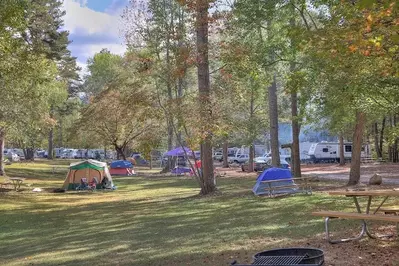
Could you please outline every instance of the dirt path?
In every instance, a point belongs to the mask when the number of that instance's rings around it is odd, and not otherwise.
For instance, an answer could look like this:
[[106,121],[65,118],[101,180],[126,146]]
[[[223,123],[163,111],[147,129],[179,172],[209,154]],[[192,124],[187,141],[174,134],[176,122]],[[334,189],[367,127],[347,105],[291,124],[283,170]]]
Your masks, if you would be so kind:
[[[340,166],[337,164],[316,164],[312,165],[302,165],[302,171],[303,175],[316,176],[321,179],[338,180],[348,180],[350,168],[350,165]],[[382,176],[384,184],[399,184],[399,164],[384,163],[382,164],[362,164],[361,169],[361,183],[368,183],[369,179],[376,173]]]
[[[313,164],[309,165],[302,165],[302,174],[305,176],[314,176],[320,179],[333,180],[338,180],[347,181],[349,176],[350,164],[344,166],[340,166],[337,164]],[[399,184],[399,164],[385,163],[378,164],[376,163],[371,163],[367,164],[361,164],[361,183],[368,183],[370,177],[376,173],[381,175],[383,179],[383,184]],[[224,169],[226,168],[217,167],[217,171],[221,176],[232,177],[246,177],[250,178],[255,177],[260,173],[250,173],[242,172],[239,166],[234,165],[230,168]]]

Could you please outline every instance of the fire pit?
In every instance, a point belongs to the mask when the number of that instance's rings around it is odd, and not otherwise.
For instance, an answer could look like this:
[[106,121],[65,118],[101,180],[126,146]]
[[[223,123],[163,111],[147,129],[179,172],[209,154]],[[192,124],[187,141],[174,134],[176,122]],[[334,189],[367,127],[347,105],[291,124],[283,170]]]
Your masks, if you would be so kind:
[[307,248],[286,248],[282,249],[275,249],[261,252],[254,255],[254,260],[252,264],[248,265],[239,264],[235,261],[230,265],[239,266],[248,266],[252,265],[265,266],[292,266],[296,265],[307,266],[322,266],[324,263],[324,253],[321,249]]

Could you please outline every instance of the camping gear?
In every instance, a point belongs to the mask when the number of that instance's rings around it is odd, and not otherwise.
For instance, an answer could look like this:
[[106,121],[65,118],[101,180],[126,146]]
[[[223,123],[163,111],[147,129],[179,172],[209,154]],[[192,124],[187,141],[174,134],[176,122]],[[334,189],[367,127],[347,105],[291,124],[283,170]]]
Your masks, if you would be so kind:
[[[289,186],[296,185],[292,179],[291,171],[287,169],[277,168],[270,168],[263,171],[258,177],[255,185],[253,188],[253,193],[256,195],[262,195],[266,194],[269,195],[269,184],[265,183],[262,183],[262,181],[269,181],[276,180],[285,179],[285,181],[277,182],[272,184],[272,186],[276,186],[276,189],[274,190],[274,194],[283,194],[296,193],[298,189],[294,188],[284,188],[284,186]],[[282,187],[278,189],[277,187]]]
[[[106,163],[90,159],[88,160],[75,163],[71,163],[69,169],[68,173],[64,182],[63,188],[67,190],[75,189],[80,186],[83,178],[87,178],[86,179],[87,184],[92,184],[96,182],[96,189],[101,188],[101,183],[105,178],[109,180],[109,185],[107,188],[111,189],[114,187],[112,182],[112,178],[110,174]],[[93,181],[95,177],[96,181],[94,181]]]
[[[280,249],[275,249],[261,252],[254,255],[254,261],[251,265],[260,265],[267,266],[265,265],[282,266],[292,266],[296,265],[307,266],[320,266],[324,265],[324,254],[323,250],[314,248],[284,248]],[[238,266],[250,266],[248,265],[238,264],[235,260],[231,265]]]
[[136,173],[134,171],[132,162],[125,160],[119,160],[111,162],[110,167],[110,174],[113,176],[128,176],[133,175]]
[[171,170],[172,175],[173,174],[180,175],[184,175],[186,173],[190,173],[192,172],[191,168],[183,167],[177,167]]
[[192,155],[192,151],[189,148],[185,147],[179,147],[165,153],[165,156],[171,156],[175,157],[180,156],[185,156],[187,153],[187,157],[188,156]]
[[179,147],[165,153],[164,156],[170,157],[172,157],[167,159],[169,160],[167,161],[172,160],[174,165],[171,165],[171,172],[172,174],[181,175],[185,173],[190,173],[191,169],[187,167],[187,163],[188,157],[192,155],[192,152],[189,148],[185,147]]

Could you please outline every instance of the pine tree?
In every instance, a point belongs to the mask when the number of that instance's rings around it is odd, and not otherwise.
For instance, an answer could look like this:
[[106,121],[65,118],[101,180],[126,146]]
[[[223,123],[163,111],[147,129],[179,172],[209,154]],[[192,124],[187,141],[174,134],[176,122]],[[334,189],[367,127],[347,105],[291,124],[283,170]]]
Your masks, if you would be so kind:
[[[27,8],[26,17],[28,29],[23,35],[25,41],[31,45],[34,52],[40,54],[44,54],[48,60],[56,61],[61,79],[68,85],[68,94],[72,95],[76,93],[78,88],[75,81],[79,80],[78,70],[79,69],[76,64],[76,58],[71,56],[71,52],[68,50],[68,46],[71,42],[69,40],[69,32],[61,29],[64,25],[63,18],[66,12],[62,10],[62,0],[30,0]],[[48,158],[53,159],[53,137],[54,131],[52,127],[49,133]],[[57,107],[53,105],[50,111],[50,117],[54,118]]]

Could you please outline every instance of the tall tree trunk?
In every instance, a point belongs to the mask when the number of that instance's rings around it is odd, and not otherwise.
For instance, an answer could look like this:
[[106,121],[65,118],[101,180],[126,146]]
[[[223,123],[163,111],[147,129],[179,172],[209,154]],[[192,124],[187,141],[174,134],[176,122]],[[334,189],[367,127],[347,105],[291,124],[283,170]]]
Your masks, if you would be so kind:
[[34,158],[34,148],[28,148],[26,149],[25,160],[32,160],[33,162]]
[[[291,92],[291,110],[292,132],[292,139],[291,154],[292,172],[294,177],[301,177],[300,149],[299,144],[299,140],[300,128],[298,112],[298,92],[297,88],[293,88]],[[295,29],[295,21],[296,13],[295,6],[291,4],[291,10],[292,12],[290,20],[290,26]],[[296,58],[296,46],[295,48],[296,40],[291,37],[291,43],[292,47],[291,47],[293,55],[293,60]],[[294,61],[290,62],[290,73],[294,73],[296,67]]]
[[58,147],[63,147],[63,126],[62,117],[59,121],[59,136]]
[[[393,145],[392,152],[393,154],[392,158],[392,162],[397,163],[399,162],[399,152],[398,150],[399,138],[396,138],[396,139]],[[397,118],[395,114],[393,117],[393,126],[396,127],[397,123]]]
[[123,146],[121,146],[114,144],[114,147],[117,153],[117,158],[118,160],[122,158],[124,160],[126,160],[125,149]]
[[[173,148],[173,134],[174,136],[173,127],[173,120],[174,118],[170,109],[171,107],[170,105],[173,99],[171,76],[172,75],[170,59],[170,35],[171,37],[170,27],[169,23],[167,23],[167,27],[165,39],[166,41],[165,50],[166,48],[166,59],[165,57],[166,63],[167,73],[166,80],[166,84],[168,96],[169,104],[169,113],[167,118],[168,120],[168,140],[167,138],[168,150],[174,149]],[[164,3],[164,9],[167,10],[167,4],[165,0]],[[169,2],[169,8],[170,6],[170,0]]]
[[[183,96],[184,92],[186,75],[187,69],[186,58],[184,46],[184,38],[186,35],[185,29],[184,14],[184,10],[180,5],[179,8],[177,33],[178,43],[178,47],[176,56],[178,72],[177,87],[177,98],[178,110],[181,110],[180,105],[181,107],[181,100]],[[177,120],[178,126],[178,131],[176,135],[177,143],[182,143],[182,133],[181,129],[184,122],[183,115],[179,112]]]
[[254,170],[254,138],[255,132],[252,132],[256,130],[256,129],[253,125],[254,109],[254,101],[255,103],[254,94],[254,88],[252,84],[251,85],[251,90],[250,109],[250,116],[248,128],[250,130],[248,130],[251,137],[251,144],[249,148],[249,162],[248,170],[249,172],[253,172]]
[[248,170],[249,172],[253,172],[254,170],[254,144],[251,144],[249,148],[249,160],[248,164],[249,162]]
[[[51,160],[53,159],[53,152],[54,146],[53,148],[54,138],[54,129],[52,126],[49,132],[48,139],[48,156],[47,158]],[[54,118],[54,108],[55,107],[51,106],[50,111],[50,118]]]
[[47,158],[51,160],[53,159],[53,151],[54,147],[53,147],[54,131],[52,127],[49,132],[48,139],[48,156]]
[[353,136],[352,150],[351,165],[348,185],[355,185],[359,183],[360,179],[360,172],[361,154],[363,135],[366,117],[365,119],[365,113],[358,111],[357,110],[356,117],[356,124]]
[[5,176],[4,159],[5,159],[4,156],[5,138],[5,130],[1,128],[0,129],[0,176]]
[[292,172],[295,178],[296,177],[301,177],[300,151],[299,142],[300,127],[298,119],[299,119],[298,114],[298,110],[297,106],[298,100],[298,96],[296,91],[292,91],[291,94],[291,104],[292,126],[292,137],[293,135],[292,150],[291,158],[292,166]]
[[339,139],[339,165],[343,166],[344,165],[345,165],[344,147],[344,139],[342,134],[340,134]]
[[384,136],[384,132],[386,121],[386,117],[384,117],[382,121],[381,130],[379,136],[380,137],[379,142],[379,148],[380,156],[378,157],[382,158],[383,156],[383,150]]
[[201,145],[202,169],[202,175],[200,178],[201,194],[204,195],[214,192],[216,189],[216,185],[213,168],[212,149],[212,136],[209,130],[209,122],[212,121],[212,108],[210,96],[210,83],[209,70],[208,47],[208,16],[209,0],[196,0],[196,26],[197,44],[196,42],[198,56],[197,57],[198,86],[200,107],[200,114],[202,119],[201,124],[205,137]]
[[274,73],[273,80],[273,81],[271,85],[268,89],[269,110],[270,130],[271,153],[272,159],[272,165],[276,167],[280,167],[279,139],[278,141],[278,116],[277,93],[277,89],[276,76]]
[[379,144],[379,135],[378,137],[379,132],[378,128],[378,124],[379,123],[375,122],[373,127],[374,135],[374,144],[377,156],[377,158],[382,158],[382,154]]
[[223,144],[223,168],[229,168],[228,157],[228,142],[226,139]]

